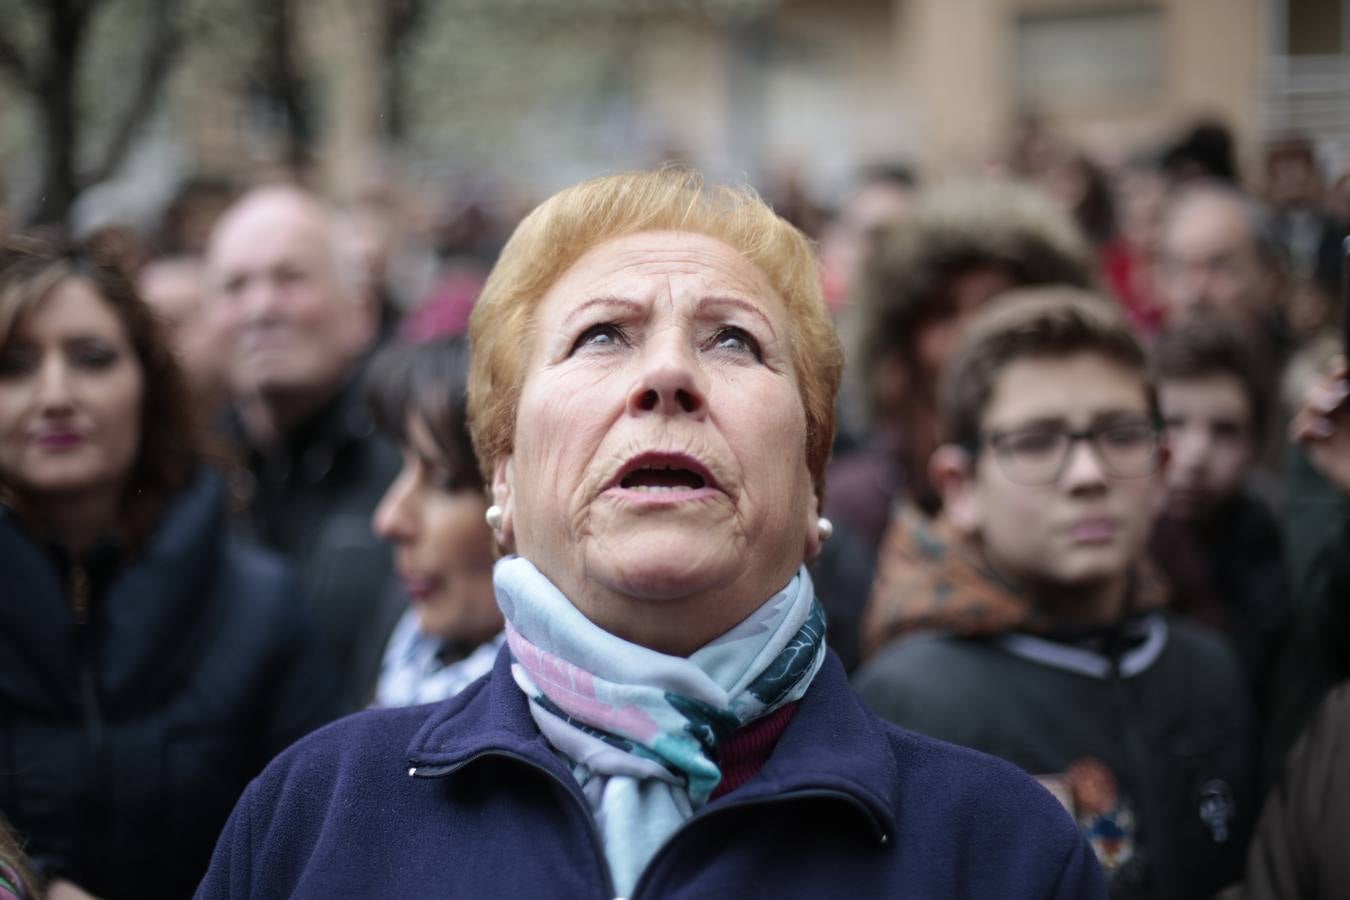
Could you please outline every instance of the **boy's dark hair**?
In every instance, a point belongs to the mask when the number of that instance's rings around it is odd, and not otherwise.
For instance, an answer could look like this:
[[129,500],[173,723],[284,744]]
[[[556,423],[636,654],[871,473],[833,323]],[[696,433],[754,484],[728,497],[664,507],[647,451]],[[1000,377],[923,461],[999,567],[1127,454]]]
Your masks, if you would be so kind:
[[1157,417],[1156,394],[1150,381],[1145,354],[1117,303],[1084,290],[1058,286],[1011,291],[993,302],[971,321],[944,369],[939,390],[939,409],[943,441],[964,446],[978,445],[982,419],[1000,375],[1012,362],[1028,358],[1060,359],[1082,353],[1099,355],[1137,372],[1152,416]]
[[372,362],[366,381],[367,401],[377,428],[405,446],[410,441],[406,429],[407,416],[411,413],[424,423],[451,476],[450,490],[470,489],[483,490],[485,486],[475,456],[467,424],[467,376],[469,361],[468,343],[461,335],[413,345],[395,345],[380,352]]
[[1245,331],[1220,317],[1207,316],[1197,318],[1163,332],[1154,344],[1151,354],[1151,373],[1154,383],[1201,378],[1214,375],[1228,375],[1238,380],[1246,397],[1251,417],[1252,434],[1259,443],[1268,432],[1274,399],[1274,385],[1269,362],[1263,350]]

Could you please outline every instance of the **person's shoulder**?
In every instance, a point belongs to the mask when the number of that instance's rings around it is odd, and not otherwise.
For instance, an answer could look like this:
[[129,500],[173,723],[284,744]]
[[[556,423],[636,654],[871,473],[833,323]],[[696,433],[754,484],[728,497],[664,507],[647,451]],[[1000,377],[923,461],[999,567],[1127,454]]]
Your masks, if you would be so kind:
[[224,542],[219,572],[214,584],[215,593],[225,601],[231,620],[269,623],[286,633],[309,626],[308,612],[303,601],[304,590],[298,574],[291,563],[275,552],[234,537],[227,537]]
[[902,782],[897,813],[900,832],[919,833],[940,837],[935,843],[968,859],[982,859],[1014,880],[1031,877],[1033,873],[1060,872],[1060,892],[1073,882],[1093,897],[1100,888],[1100,877],[1076,823],[1051,792],[1019,767],[989,754],[928,737],[890,723],[880,723],[893,750]]
[[1163,658],[1173,665],[1183,665],[1198,672],[1212,672],[1224,676],[1241,677],[1241,664],[1229,640],[1220,632],[1208,625],[1185,620],[1178,616],[1166,615],[1168,632],[1167,643]]
[[999,654],[987,642],[934,632],[921,632],[894,639],[879,650],[862,665],[854,677],[854,685],[866,698],[880,690],[905,690],[911,687],[922,692],[927,697],[962,692],[970,679],[982,679],[986,667],[996,663]]
[[930,802],[961,807],[980,807],[992,801],[997,805],[1005,801],[1024,802],[1051,814],[1051,819],[1060,819],[1064,809],[1042,785],[1020,768],[996,756],[925,735],[883,720],[880,726],[895,755],[899,769],[907,780],[928,787],[938,795],[926,799]]
[[1301,738],[1302,753],[1319,753],[1327,759],[1337,758],[1346,771],[1350,771],[1350,754],[1345,753],[1350,747],[1350,682],[1343,682],[1328,693],[1310,721]]
[[290,797],[332,796],[356,786],[368,788],[407,778],[408,751],[416,734],[437,710],[434,705],[366,710],[351,714],[309,733],[277,756],[256,780],[253,792],[271,799],[267,805],[285,807]]
[[1154,666],[1174,691],[1186,693],[1207,703],[1212,701],[1231,706],[1241,704],[1246,696],[1246,681],[1242,664],[1230,641],[1221,633],[1205,624],[1186,621],[1169,615],[1166,619],[1168,629],[1167,643]]
[[292,565],[279,554],[271,550],[235,537],[230,537],[225,540],[224,563],[228,574],[246,584],[256,592],[270,596],[287,595],[298,589],[298,577]]

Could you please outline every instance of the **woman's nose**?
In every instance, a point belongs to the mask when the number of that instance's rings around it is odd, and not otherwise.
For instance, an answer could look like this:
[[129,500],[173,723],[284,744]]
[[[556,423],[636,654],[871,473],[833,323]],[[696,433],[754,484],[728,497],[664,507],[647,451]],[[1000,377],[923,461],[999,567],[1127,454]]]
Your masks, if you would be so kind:
[[702,418],[706,413],[707,406],[705,377],[694,352],[682,338],[667,339],[648,347],[641,361],[641,372],[629,396],[628,411],[636,415],[652,413],[669,416],[687,415]]
[[415,490],[411,479],[407,473],[401,472],[390,485],[378,504],[372,517],[372,527],[374,532],[383,539],[392,543],[402,543],[412,540],[416,534],[416,520],[412,509]]
[[44,412],[51,414],[67,411],[73,406],[72,388],[68,366],[57,357],[47,361],[42,368],[38,388],[39,401]]

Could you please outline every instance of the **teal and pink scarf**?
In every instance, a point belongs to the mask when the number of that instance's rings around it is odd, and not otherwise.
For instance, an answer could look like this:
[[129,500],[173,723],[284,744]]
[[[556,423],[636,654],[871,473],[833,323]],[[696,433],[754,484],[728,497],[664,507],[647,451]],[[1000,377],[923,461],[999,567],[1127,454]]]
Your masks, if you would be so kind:
[[718,765],[721,744],[739,728],[802,697],[825,658],[825,617],[805,568],[743,621],[686,658],[666,655],[610,635],[583,616],[552,583],[527,560],[510,555],[496,563],[494,583],[513,659],[512,676],[530,701],[531,714],[548,741],[568,759],[594,814],[619,897],[629,895],[655,852],[685,820],[706,803],[723,776]]

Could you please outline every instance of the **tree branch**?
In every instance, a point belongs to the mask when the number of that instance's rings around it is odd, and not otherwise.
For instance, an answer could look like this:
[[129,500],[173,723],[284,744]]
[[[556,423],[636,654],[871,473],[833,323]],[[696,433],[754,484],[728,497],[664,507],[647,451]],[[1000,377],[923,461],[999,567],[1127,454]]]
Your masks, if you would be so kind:
[[36,76],[31,66],[23,57],[16,46],[2,33],[0,33],[0,72],[4,72],[12,81],[25,90],[34,90],[36,83]]
[[84,185],[96,184],[111,177],[121,164],[130,148],[137,133],[153,112],[162,86],[172,68],[183,42],[183,36],[174,15],[179,0],[157,0],[151,12],[149,24],[150,34],[145,44],[147,51],[131,101],[114,130],[100,163],[82,179]]

